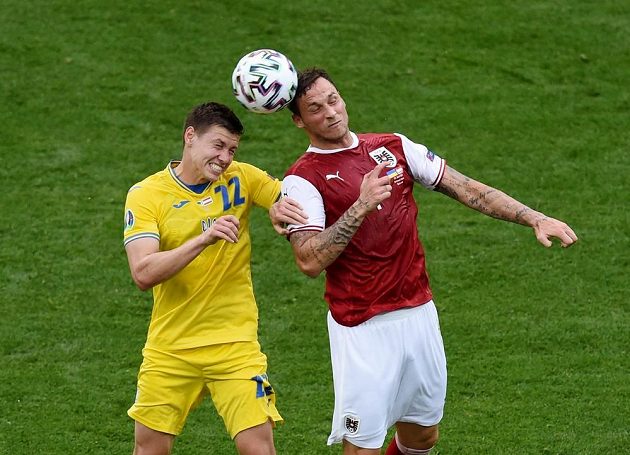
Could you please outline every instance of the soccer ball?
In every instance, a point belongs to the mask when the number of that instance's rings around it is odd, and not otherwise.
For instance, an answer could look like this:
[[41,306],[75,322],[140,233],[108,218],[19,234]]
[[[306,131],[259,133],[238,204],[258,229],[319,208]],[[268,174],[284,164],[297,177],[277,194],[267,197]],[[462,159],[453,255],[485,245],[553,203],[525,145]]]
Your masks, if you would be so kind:
[[238,101],[246,108],[252,112],[268,114],[278,111],[290,103],[294,96],[297,88],[297,73],[291,61],[281,53],[271,49],[259,49],[243,56],[235,67],[232,76],[232,83],[233,93]]

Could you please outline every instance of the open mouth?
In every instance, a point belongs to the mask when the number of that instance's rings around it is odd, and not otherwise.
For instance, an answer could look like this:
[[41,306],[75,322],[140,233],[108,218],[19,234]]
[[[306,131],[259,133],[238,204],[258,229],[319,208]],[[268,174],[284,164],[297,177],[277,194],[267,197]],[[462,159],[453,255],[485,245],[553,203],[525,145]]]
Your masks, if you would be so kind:
[[224,171],[223,167],[215,163],[209,163],[208,165],[213,172],[220,173]]

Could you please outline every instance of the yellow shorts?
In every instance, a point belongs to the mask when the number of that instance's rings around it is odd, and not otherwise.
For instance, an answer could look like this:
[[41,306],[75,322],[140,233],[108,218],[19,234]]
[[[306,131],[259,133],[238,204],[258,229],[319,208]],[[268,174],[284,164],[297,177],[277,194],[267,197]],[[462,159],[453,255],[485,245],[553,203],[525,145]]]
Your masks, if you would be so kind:
[[267,363],[258,341],[230,343],[176,351],[161,351],[149,348],[143,350],[144,358],[138,376],[138,388],[135,402],[128,412],[130,417],[151,429],[174,435],[180,434],[190,411],[200,403],[206,394],[210,394],[217,412],[221,416],[232,439],[241,431],[268,422],[283,422],[275,406],[275,393],[268,380],[266,372]]

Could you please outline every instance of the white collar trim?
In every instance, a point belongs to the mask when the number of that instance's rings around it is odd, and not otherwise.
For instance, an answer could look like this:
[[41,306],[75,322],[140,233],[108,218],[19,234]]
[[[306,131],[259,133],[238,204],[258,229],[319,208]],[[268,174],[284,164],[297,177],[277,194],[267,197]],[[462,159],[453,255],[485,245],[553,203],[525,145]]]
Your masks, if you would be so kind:
[[356,148],[359,142],[358,136],[354,132],[349,132],[352,138],[352,142],[349,147],[334,149],[321,149],[316,147],[311,144],[307,149],[306,152],[310,152],[322,154],[330,154],[335,153],[346,150]]

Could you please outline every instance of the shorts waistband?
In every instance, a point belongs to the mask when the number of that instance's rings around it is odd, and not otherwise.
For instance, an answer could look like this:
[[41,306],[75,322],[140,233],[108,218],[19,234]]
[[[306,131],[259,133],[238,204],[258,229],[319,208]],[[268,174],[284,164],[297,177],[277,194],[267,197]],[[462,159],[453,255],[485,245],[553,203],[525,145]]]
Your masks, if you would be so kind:
[[365,322],[372,321],[386,321],[403,319],[409,317],[418,312],[422,311],[430,306],[434,305],[433,300],[429,300],[429,301],[423,304],[413,307],[407,308],[403,308],[396,310],[379,314],[373,317]]

